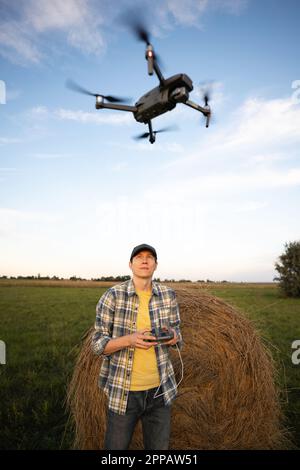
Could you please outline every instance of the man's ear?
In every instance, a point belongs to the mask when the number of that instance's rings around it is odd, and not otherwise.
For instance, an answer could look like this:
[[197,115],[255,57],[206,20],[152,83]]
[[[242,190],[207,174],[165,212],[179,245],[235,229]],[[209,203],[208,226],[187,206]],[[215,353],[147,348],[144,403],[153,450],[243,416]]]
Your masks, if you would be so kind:
[[129,267],[132,271],[132,264],[130,260],[129,263]]
[[158,265],[157,261],[156,260],[156,265],[154,270],[156,270]]

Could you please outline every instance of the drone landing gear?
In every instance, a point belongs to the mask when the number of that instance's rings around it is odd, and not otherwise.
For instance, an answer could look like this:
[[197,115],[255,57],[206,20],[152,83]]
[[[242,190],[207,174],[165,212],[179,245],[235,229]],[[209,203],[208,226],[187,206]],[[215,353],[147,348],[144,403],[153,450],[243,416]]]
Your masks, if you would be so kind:
[[156,132],[153,132],[151,120],[148,121],[149,133],[149,140],[152,145],[155,142],[156,136],[155,137]]

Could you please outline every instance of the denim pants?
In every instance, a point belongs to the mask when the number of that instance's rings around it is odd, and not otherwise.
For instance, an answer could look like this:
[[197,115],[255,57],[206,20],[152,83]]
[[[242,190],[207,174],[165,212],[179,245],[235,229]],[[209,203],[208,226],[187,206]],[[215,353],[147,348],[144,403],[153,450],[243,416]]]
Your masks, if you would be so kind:
[[[127,450],[130,444],[135,427],[140,418],[142,422],[144,448],[148,450],[168,450],[170,433],[171,413],[171,405],[165,405],[163,396],[156,398],[153,397],[158,387],[144,391],[130,391],[129,393],[126,414],[122,415],[116,413],[108,409],[107,424],[104,445],[104,449],[109,450]],[[161,388],[157,394],[158,396],[161,392]]]

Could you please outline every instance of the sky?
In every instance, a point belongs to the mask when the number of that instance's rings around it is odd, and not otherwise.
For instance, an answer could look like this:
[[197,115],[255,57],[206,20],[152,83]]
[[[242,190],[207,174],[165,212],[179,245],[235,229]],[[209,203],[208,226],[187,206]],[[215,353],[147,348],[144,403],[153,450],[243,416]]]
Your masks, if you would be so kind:
[[[276,275],[274,265],[287,242],[299,240],[300,226],[299,208],[300,196],[300,78],[299,55],[300,33],[300,2],[296,0],[174,0],[149,1],[112,0],[0,0],[0,276],[30,275],[96,278],[102,276],[131,274],[128,264],[133,247],[143,242],[156,247],[158,255],[157,277],[177,279],[258,282],[270,282]],[[72,79],[93,92],[129,97],[132,105],[145,93],[158,85],[157,76],[148,76],[144,44],[138,41],[121,19],[128,10],[133,17],[144,13],[154,49],[162,59],[164,78],[184,72],[192,79],[194,88],[189,98],[203,106],[203,84],[210,83],[213,118],[208,130],[200,113],[182,104],[152,121],[154,129],[177,125],[177,130],[158,134],[154,145],[147,140],[133,140],[134,135],[147,131],[147,126],[136,121],[131,113],[108,110],[96,110],[93,97],[76,93],[66,88],[66,79]]]

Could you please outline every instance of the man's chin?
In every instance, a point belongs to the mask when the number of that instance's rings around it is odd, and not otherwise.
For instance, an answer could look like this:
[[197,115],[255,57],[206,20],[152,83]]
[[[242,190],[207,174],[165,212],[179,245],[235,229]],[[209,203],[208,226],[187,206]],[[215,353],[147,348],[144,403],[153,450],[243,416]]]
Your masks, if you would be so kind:
[[146,271],[139,273],[137,276],[144,279],[149,278],[153,277],[152,276],[152,274],[150,272]]

